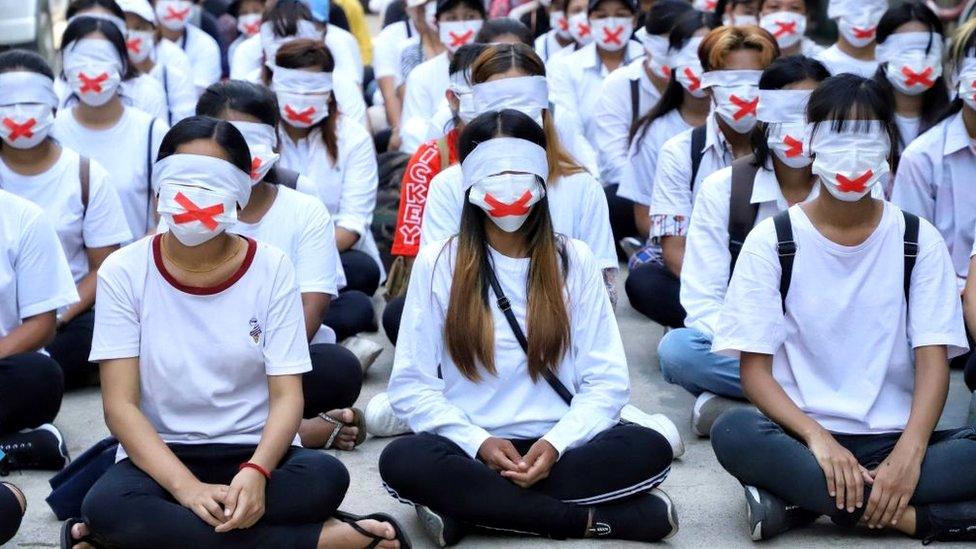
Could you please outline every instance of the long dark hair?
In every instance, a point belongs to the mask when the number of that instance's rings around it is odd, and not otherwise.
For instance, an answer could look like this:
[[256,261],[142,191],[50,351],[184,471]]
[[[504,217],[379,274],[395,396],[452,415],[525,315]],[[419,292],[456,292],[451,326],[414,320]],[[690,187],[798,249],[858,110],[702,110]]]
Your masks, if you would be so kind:
[[263,16],[263,22],[270,22],[275,34],[280,37],[291,36],[296,34],[298,30],[298,23],[303,20],[313,22],[314,21],[311,11],[307,5],[298,0],[278,0],[272,8],[266,10]]
[[267,87],[245,81],[235,80],[229,80],[216,83],[207,88],[198,101],[195,115],[219,118],[228,110],[233,110],[256,117],[263,123],[277,128],[280,118],[276,96]]
[[[789,85],[809,79],[821,83],[830,77],[830,73],[820,61],[801,55],[782,57],[774,61],[763,71],[759,81],[759,90],[777,90],[782,89]],[[768,136],[768,124],[760,122],[753,131],[750,136],[754,158],[754,164],[759,167],[764,167],[770,157],[770,153],[767,142]]]
[[[912,22],[920,22],[927,26],[931,41],[928,51],[935,46],[934,41],[942,41],[944,32],[942,23],[932,10],[923,3],[919,2],[908,2],[891,7],[887,10],[878,25],[876,33],[877,44],[882,44],[902,25]],[[949,106],[949,94],[944,78],[940,76],[932,87],[921,94],[922,98],[922,110],[919,130],[919,134],[923,133],[934,125]],[[874,80],[888,93],[894,98],[895,90],[885,75],[885,63],[879,66],[874,76]],[[896,144],[901,141],[900,131],[897,139]]]
[[105,19],[88,16],[81,16],[70,23],[64,31],[61,44],[62,55],[78,40],[88,37],[93,34],[100,34],[109,41],[119,56],[122,67],[121,76],[122,80],[130,80],[140,74],[137,68],[129,62],[125,40],[124,36],[115,24]]
[[519,21],[509,18],[498,18],[485,21],[483,25],[473,40],[477,43],[489,44],[495,42],[497,38],[506,35],[512,35],[518,38],[520,42],[531,47],[533,45],[534,39],[532,32],[528,27]]
[[670,33],[681,16],[693,11],[691,4],[684,0],[658,0],[651,7],[647,14],[646,20],[643,26],[647,35],[662,35]]
[[834,131],[840,131],[850,126],[863,125],[865,120],[879,120],[886,130],[891,143],[891,152],[889,156],[893,173],[897,168],[897,129],[893,120],[894,108],[889,94],[885,92],[875,80],[867,79],[851,73],[843,73],[826,79],[812,92],[807,108],[807,119],[815,131],[821,124],[828,123]]
[[[276,67],[292,69],[316,68],[323,72],[330,73],[334,71],[335,63],[332,54],[322,41],[310,39],[298,39],[286,43],[277,51],[275,62]],[[330,160],[334,165],[338,160],[338,110],[334,92],[332,92],[328,102],[329,114],[314,126],[321,130],[322,137]]]
[[251,156],[247,143],[239,131],[229,122],[206,116],[192,116],[179,122],[168,131],[161,142],[157,160],[161,160],[176,153],[179,146],[192,141],[202,139],[212,140],[217,143],[226,154],[228,161],[245,173],[250,174]]
[[110,12],[115,16],[124,21],[125,19],[125,13],[117,3],[113,0],[72,0],[67,7],[66,12],[66,18],[71,18],[83,11],[95,7],[100,7]]
[[[489,263],[486,224],[490,222],[482,209],[468,202],[466,194],[457,241],[455,265],[446,315],[444,333],[446,348],[463,376],[471,381],[481,381],[482,375],[479,364],[492,376],[497,372],[494,361],[495,331],[489,305],[489,285],[485,278]],[[571,346],[570,320],[564,296],[565,281],[568,262],[559,239],[554,232],[549,212],[548,200],[544,197],[534,208],[519,232],[525,236],[530,259],[527,287],[528,302],[525,325],[528,342],[528,371],[534,382],[547,370],[554,372]],[[518,111],[509,109],[485,113],[472,120],[460,134],[458,145],[461,162],[481,143],[496,137],[517,137],[545,147],[546,135],[530,117]]]

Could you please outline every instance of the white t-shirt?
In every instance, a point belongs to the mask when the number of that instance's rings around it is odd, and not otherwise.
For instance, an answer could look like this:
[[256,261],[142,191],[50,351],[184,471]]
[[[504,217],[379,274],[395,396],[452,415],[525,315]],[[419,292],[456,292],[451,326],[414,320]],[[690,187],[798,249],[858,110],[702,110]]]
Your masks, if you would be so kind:
[[[268,376],[301,374],[311,370],[300,296],[291,263],[281,250],[249,240],[247,255],[239,270],[220,286],[209,288],[189,288],[178,283],[164,268],[160,247],[160,235],[148,236],[108,257],[98,272],[98,299],[91,356],[92,361],[137,357],[140,377],[140,408],[164,442],[182,444],[257,444],[269,414]],[[117,461],[127,456],[120,445]],[[292,445],[300,445],[297,435]]]
[[387,77],[396,77],[400,72],[400,56],[407,39],[419,35],[412,22],[408,20],[395,22],[383,28],[373,40],[373,68],[376,79]]
[[658,154],[667,140],[694,128],[681,117],[680,109],[674,109],[652,122],[643,134],[639,132],[629,147],[628,160],[623,164],[618,196],[625,198],[646,206],[650,206],[656,172]]
[[[458,444],[472,458],[485,440],[491,436],[512,439],[546,438],[560,454],[581,445],[616,424],[621,408],[629,401],[629,381],[625,355],[617,325],[598,266],[587,246],[577,241],[565,240],[569,267],[565,288],[572,346],[557,368],[557,376],[574,395],[570,408],[542,378],[533,383],[527,372],[527,358],[491,293],[488,300],[494,331],[494,363],[498,375],[483,374],[481,382],[472,382],[461,375],[444,344],[444,328],[454,269],[456,239],[425,246],[414,261],[388,393],[395,413],[408,422],[413,431],[439,434]],[[526,325],[528,259],[509,258],[490,249],[490,254],[499,282],[523,331],[532,332]]]
[[89,273],[89,265],[85,248],[98,248],[126,243],[132,239],[117,192],[109,181],[107,172],[95,161],[90,162],[88,202],[87,211],[82,203],[79,162],[78,154],[63,146],[60,157],[52,167],[42,174],[25,176],[14,172],[0,159],[0,188],[31,201],[43,209],[48,219],[56,229],[74,281],[78,282]]
[[[550,214],[554,231],[584,243],[590,247],[601,269],[619,267],[614,245],[605,193],[600,185],[589,173],[581,172],[564,177],[549,185],[547,189]],[[465,190],[460,165],[456,164],[441,171],[431,180],[427,193],[427,200],[422,219],[421,246],[447,239],[458,232],[465,199]]]
[[126,108],[114,127],[103,130],[91,130],[82,126],[74,117],[73,109],[59,111],[53,127],[53,135],[62,145],[96,161],[107,170],[111,182],[119,195],[132,238],[138,238],[153,229],[150,173],[151,165],[155,162],[162,139],[169,129],[165,121],[153,118],[138,109]]
[[797,251],[784,315],[779,289],[781,272],[774,223],[770,218],[757,225],[746,240],[734,272],[718,322],[712,350],[738,358],[740,351],[773,355],[773,375],[794,403],[830,432],[856,434],[895,432],[904,430],[911,408],[915,376],[913,349],[924,346],[948,346],[949,359],[962,354],[968,348],[960,302],[950,258],[936,229],[922,219],[919,234],[919,254],[911,277],[910,306],[907,311],[903,285],[904,259],[904,218],[897,206],[883,201],[884,211],[877,229],[863,242],[855,246],[842,246],[821,235],[798,205],[789,209]]
[[534,43],[534,49],[545,64],[555,55],[562,50],[573,47],[574,43],[571,42],[565,46],[561,45],[556,38],[557,34],[556,29],[552,29],[537,37]]
[[[260,35],[255,35],[240,43],[230,58],[230,79],[246,80],[260,82],[262,68],[265,62]],[[350,50],[351,43],[341,37],[337,38],[338,32],[331,39],[328,32],[324,42],[334,57],[336,76],[341,75],[345,78],[335,78],[334,83],[351,78],[351,83],[357,87],[362,82],[363,74],[361,57],[355,57],[359,55],[357,44],[355,50]],[[338,28],[330,26],[330,30]]]
[[445,93],[450,84],[449,75],[449,61],[446,53],[441,53],[415,67],[407,77],[401,120],[400,134],[402,142],[400,150],[411,155],[426,139],[429,129],[429,122],[441,106],[447,104]]
[[[161,83],[151,75],[142,74],[120,83],[119,94],[124,105],[136,108],[154,117],[166,120],[168,115],[167,101],[165,92]],[[80,101],[63,79],[57,78],[54,83],[54,89],[59,98],[59,111],[66,110],[78,104]]]
[[816,55],[816,59],[823,63],[833,76],[843,73],[852,73],[865,78],[873,78],[878,68],[878,62],[873,60],[867,61],[854,58],[845,53],[835,44]]
[[903,151],[919,134],[921,122],[921,117],[908,117],[895,113],[894,119],[900,134],[899,152]]
[[[167,106],[167,113],[162,119],[172,125],[187,117],[194,116],[198,99],[197,89],[192,80],[192,74],[172,66],[157,62],[149,74],[160,82],[163,88]],[[161,43],[172,44],[165,40]]]
[[21,320],[68,306],[79,301],[79,297],[55,230],[47,220],[41,208],[26,200],[0,189],[0,338],[4,337],[21,324]]
[[193,25],[186,25],[182,38],[174,43],[184,51],[189,59],[192,66],[192,79],[197,88],[201,92],[214,83],[220,80],[222,73],[220,47],[216,40],[204,31]]

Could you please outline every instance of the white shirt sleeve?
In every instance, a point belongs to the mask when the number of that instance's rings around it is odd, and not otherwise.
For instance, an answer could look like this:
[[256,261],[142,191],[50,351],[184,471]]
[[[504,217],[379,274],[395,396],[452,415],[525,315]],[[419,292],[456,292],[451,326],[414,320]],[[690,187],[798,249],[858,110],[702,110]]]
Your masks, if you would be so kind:
[[432,100],[429,96],[427,87],[423,81],[425,70],[419,71],[415,68],[407,77],[402,109],[400,130],[402,143],[400,151],[412,154],[425,139],[428,127],[428,121],[435,113],[429,112]]
[[367,118],[367,109],[363,95],[358,86],[350,80],[340,78],[335,80],[334,91],[339,112],[349,120],[356,121],[365,128],[369,129]]
[[726,191],[731,189],[731,168],[725,168],[708,176],[702,183],[702,187],[694,206],[686,241],[680,288],[680,301],[691,321],[688,325],[710,336],[714,333],[716,324],[728,284],[731,255],[728,248],[729,195]]
[[618,195],[643,205],[650,206],[652,198],[652,191],[659,148],[651,146],[651,128],[647,128],[646,134],[642,136],[638,133],[630,149],[622,170]]
[[156,118],[163,120],[168,120],[168,111],[166,97],[161,83],[150,75],[142,74],[124,83],[122,89],[122,94],[125,104],[133,106]]
[[340,262],[339,254],[336,246],[334,224],[326,208],[317,200],[308,200],[308,215],[302,228],[295,267],[300,293],[324,293],[334,297],[338,295],[338,284],[337,275]]
[[572,248],[570,259],[578,264],[572,270],[580,279],[572,286],[577,288],[576,295],[570,295],[571,311],[572,351],[576,390],[569,410],[543,438],[552,444],[561,456],[568,450],[582,445],[618,422],[620,411],[630,398],[629,374],[623,346],[614,313],[607,294],[600,269],[591,253],[583,246],[569,244]]
[[248,80],[249,77],[255,70],[260,68],[264,62],[259,40],[252,37],[244,41],[235,50],[230,60],[230,78],[236,80]]
[[52,311],[79,301],[71,271],[54,227],[48,222],[41,211],[38,209],[25,216],[22,234],[14,265],[16,279],[18,313],[21,319]]
[[936,345],[946,345],[949,359],[963,354],[969,349],[963,319],[962,307],[957,287],[955,268],[942,237],[932,225],[923,220],[920,224],[919,244],[920,250],[911,277],[908,312],[908,335],[913,348]]
[[903,210],[910,212],[934,223],[935,217],[935,206],[936,182],[932,180],[934,171],[928,155],[920,151],[915,147],[909,146],[904,152],[900,159],[892,190],[891,202]]
[[430,182],[427,193],[427,199],[421,222],[421,247],[438,241],[445,240],[458,232],[460,224],[460,209],[456,199],[451,189],[451,185],[460,184],[459,175],[459,169],[454,170],[450,169],[439,172]]
[[605,192],[598,182],[588,174],[583,174],[580,181],[565,181],[556,184],[579,184],[583,185],[581,212],[585,212],[586,218],[579,223],[580,233],[572,236],[588,245],[601,269],[615,268],[619,266],[609,219],[609,211]]
[[[192,54],[188,53],[193,65],[193,82],[201,91],[220,80],[222,73],[220,48],[216,41],[208,34],[200,29],[196,29],[196,47]],[[187,32],[193,32],[188,27]]]
[[301,299],[295,276],[294,268],[283,252],[278,252],[280,256],[279,265],[274,277],[267,319],[263,352],[266,374],[270,376],[299,374],[312,370],[310,360]]
[[475,458],[482,444],[491,435],[484,429],[471,423],[466,413],[449,401],[444,395],[445,383],[438,376],[438,366],[443,350],[443,327],[446,310],[433,293],[432,282],[437,261],[449,261],[454,252],[442,249],[443,243],[436,243],[421,250],[414,263],[407,292],[393,367],[387,393],[394,412],[406,421],[414,432],[428,432],[445,437],[459,445],[470,457]]
[[[616,77],[608,77],[603,83],[599,98],[596,103],[592,124],[595,130],[594,137],[598,151],[600,175],[600,180],[607,184],[620,183],[622,170],[627,161],[631,117],[630,80],[622,74]],[[627,72],[627,67],[622,67],[618,70]]]
[[566,61],[567,57],[561,57],[550,62],[547,67],[547,77],[549,81],[550,100],[557,111],[562,110],[575,113],[578,107],[575,103],[574,95],[575,89]]
[[165,67],[159,76],[166,79],[164,87],[168,91],[169,119],[172,124],[194,115],[198,98],[197,92],[191,77],[186,73],[174,67]]
[[375,153],[371,138],[364,128],[356,124],[346,124],[343,138],[347,140],[343,173],[343,181],[339,208],[335,215],[335,225],[363,236],[369,231],[375,207],[378,182],[378,172]]
[[121,244],[131,241],[133,237],[127,224],[118,193],[110,181],[108,172],[95,161],[91,159],[90,164],[89,193],[89,203],[83,219],[82,231],[85,247],[90,248],[97,248]]
[[650,236],[653,241],[665,236],[685,236],[687,229],[687,223],[692,211],[691,162],[689,153],[690,145],[690,130],[668,140],[662,148],[658,157],[649,213],[651,219]]
[[[140,254],[123,253],[130,250],[122,250],[123,254],[116,253],[109,257],[98,271],[97,280],[97,303],[91,352],[88,360],[92,361],[136,357],[140,356],[141,326],[137,294],[141,296],[142,290],[134,288],[134,284],[144,284],[145,276],[140,280],[135,280],[130,276],[121,260],[134,260],[149,262],[148,258]],[[150,247],[138,242],[132,246],[142,246],[146,251]]]
[[582,123],[574,113],[563,110],[558,110],[554,118],[559,139],[563,146],[580,166],[584,168],[599,180],[600,174],[597,153],[584,135]]
[[378,79],[386,77],[395,77],[397,72],[396,68],[399,63],[399,50],[397,46],[401,39],[401,35],[398,28],[396,28],[409,23],[402,23],[398,22],[388,26],[381,31],[373,40],[373,65],[375,78]]

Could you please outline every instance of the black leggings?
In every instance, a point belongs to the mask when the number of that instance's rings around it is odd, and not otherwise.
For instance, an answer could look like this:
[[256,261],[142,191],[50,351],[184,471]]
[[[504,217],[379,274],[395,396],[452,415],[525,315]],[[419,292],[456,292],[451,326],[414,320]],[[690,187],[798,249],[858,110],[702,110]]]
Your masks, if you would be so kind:
[[63,374],[58,364],[49,357],[39,353],[23,353],[0,359],[0,435],[15,433],[21,430],[53,422],[59,411],[64,391]]
[[89,384],[98,370],[98,365],[88,361],[91,349],[95,315],[93,309],[89,309],[59,328],[54,339],[47,349],[51,356],[61,367],[64,373],[65,383],[66,388],[76,388]]
[[312,365],[312,371],[305,373],[302,378],[304,398],[304,418],[312,418],[323,412],[352,406],[360,394],[363,380],[362,369],[358,359],[351,351],[339,345],[333,344],[313,344],[309,348]]
[[15,536],[23,519],[23,511],[19,502],[10,485],[4,483],[0,483],[0,545],[4,544]]
[[622,239],[628,237],[635,237],[640,238],[634,215],[634,201],[618,196],[618,183],[604,187],[608,205],[611,229],[619,261],[627,261],[626,255],[619,244]]
[[[100,546],[169,548],[204,547],[217,548],[316,547],[324,523],[339,508],[348,487],[349,475],[342,463],[325,453],[292,447],[273,472],[266,489],[264,517],[252,527],[221,534],[175,500],[163,487],[127,459],[113,465],[89,491],[82,505],[82,515],[92,532],[94,541]],[[238,472],[239,464],[250,459],[255,449],[252,445],[204,444],[200,445],[169,445],[176,456],[201,482],[228,485]]]
[[[528,489],[520,488],[478,460],[471,458],[458,446],[446,438],[428,433],[416,434],[394,440],[384,449],[379,462],[380,474],[388,490],[400,501],[427,506],[467,524],[512,531],[534,533],[559,539],[582,537],[587,527],[590,508],[647,492],[662,482],[670,471],[672,451],[666,439],[657,432],[637,426],[619,426],[603,432],[585,445],[565,452],[553,467],[548,477]],[[523,456],[535,441],[531,440],[512,440],[515,446]]]
[[625,284],[625,290],[631,305],[634,309],[661,325],[673,328],[683,327],[686,313],[680,303],[679,295],[680,291],[680,280],[662,264],[655,262],[647,262],[630,271]]
[[[789,435],[777,424],[756,410],[736,409],[725,413],[714,424],[711,434],[712,447],[721,465],[743,484],[764,489],[790,503],[821,515],[827,515],[839,524],[855,525],[866,507],[850,512],[836,507],[835,500],[828,492],[824,473],[813,454],[803,443]],[[924,515],[931,506],[953,502],[963,502],[976,500],[976,450],[976,429],[968,428],[933,432],[922,464],[920,477],[911,503]],[[837,442],[849,450],[862,466],[874,469],[892,452],[900,433],[869,435],[833,435]],[[865,486],[864,502],[868,499],[871,487]],[[939,514],[946,516],[943,508]]]
[[964,377],[966,385],[970,391],[976,391],[976,353],[970,353],[967,361],[965,365]]
[[405,295],[391,299],[387,304],[382,315],[382,323],[385,332],[392,345],[396,346],[405,300]]
[[340,292],[345,292],[354,290],[362,292],[368,296],[373,296],[378,288],[381,276],[379,267],[374,259],[364,252],[357,250],[348,250],[340,254],[341,263],[346,276],[347,286]]
[[323,323],[334,330],[338,342],[363,332],[374,332],[378,330],[372,299],[363,292],[353,290],[351,291],[344,291],[331,301],[328,311],[323,319]]

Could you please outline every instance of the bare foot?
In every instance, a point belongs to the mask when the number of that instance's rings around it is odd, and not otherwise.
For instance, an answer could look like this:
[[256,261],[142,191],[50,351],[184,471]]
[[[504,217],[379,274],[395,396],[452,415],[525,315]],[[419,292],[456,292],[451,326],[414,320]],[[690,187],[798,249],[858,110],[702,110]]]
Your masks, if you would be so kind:
[[[323,447],[337,426],[318,417],[308,419],[303,419],[299,428],[299,435],[303,446],[307,448],[319,448]],[[333,444],[334,449],[345,450],[353,450],[355,446],[355,441],[359,433],[359,429],[352,425],[343,427]],[[327,415],[347,424],[352,423],[355,419],[353,411],[347,408],[328,411]]]
[[[90,531],[87,525],[83,523],[76,523],[71,530],[71,536],[73,540],[79,540],[90,534]],[[81,542],[73,545],[73,549],[94,549],[94,547],[88,543]]]
[[26,498],[24,494],[19,488],[12,484],[4,482],[5,483],[1,483],[8,488],[15,496],[20,506],[22,515],[26,513],[26,509],[27,503]]
[[[360,549],[372,543],[373,539],[359,533],[348,524],[334,519],[329,519],[323,527],[318,544],[318,549]],[[385,539],[376,546],[381,549],[400,549],[399,541],[395,540],[396,535],[394,527],[389,523],[367,519],[356,522],[359,527]]]

